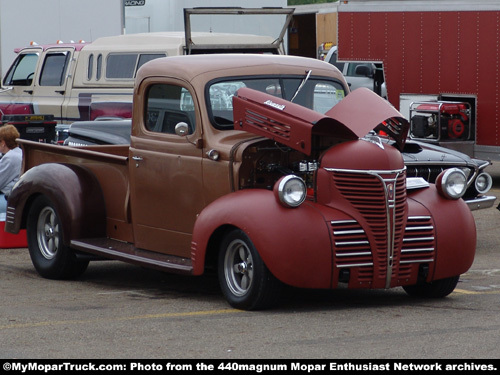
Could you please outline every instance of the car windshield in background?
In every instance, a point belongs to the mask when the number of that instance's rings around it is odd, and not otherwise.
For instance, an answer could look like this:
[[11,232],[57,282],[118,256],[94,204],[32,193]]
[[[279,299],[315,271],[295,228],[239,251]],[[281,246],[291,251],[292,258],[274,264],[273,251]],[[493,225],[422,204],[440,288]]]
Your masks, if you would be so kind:
[[207,87],[208,109],[212,124],[218,129],[233,129],[233,109],[232,98],[236,94],[237,90],[243,87],[254,89],[289,101],[295,96],[293,102],[313,110],[324,114],[344,98],[345,94],[344,88],[340,82],[324,77],[310,77],[300,89],[297,94],[298,89],[305,77],[305,76],[284,77],[280,76],[265,77],[247,77],[221,81],[221,80],[211,82]]

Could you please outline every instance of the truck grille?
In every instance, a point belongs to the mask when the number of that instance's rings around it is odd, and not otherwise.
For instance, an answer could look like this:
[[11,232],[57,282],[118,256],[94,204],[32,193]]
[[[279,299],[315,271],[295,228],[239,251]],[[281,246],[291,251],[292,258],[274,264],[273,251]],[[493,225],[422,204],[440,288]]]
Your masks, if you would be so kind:
[[[335,255],[334,266],[339,269],[356,267],[359,268],[357,282],[362,283],[371,282],[373,277],[373,259],[371,250],[367,235],[359,223],[355,220],[342,220],[330,222],[334,239]],[[396,276],[399,279],[410,279],[414,264],[423,263],[430,263],[434,261],[435,251],[435,236],[434,227],[430,216],[410,216],[407,222],[400,252],[399,263],[395,262],[392,277]]]
[[401,247],[406,219],[407,206],[406,201],[406,174],[404,169],[393,171],[357,171],[334,169],[327,169],[332,175],[335,188],[354,210],[353,217],[359,216],[368,224],[369,235],[360,233],[364,230],[357,224],[359,228],[355,229],[355,223],[350,223],[351,227],[342,228],[340,222],[332,222],[336,256],[334,261],[336,267],[372,267],[373,281],[378,285],[382,284],[389,288],[391,280],[397,275]]

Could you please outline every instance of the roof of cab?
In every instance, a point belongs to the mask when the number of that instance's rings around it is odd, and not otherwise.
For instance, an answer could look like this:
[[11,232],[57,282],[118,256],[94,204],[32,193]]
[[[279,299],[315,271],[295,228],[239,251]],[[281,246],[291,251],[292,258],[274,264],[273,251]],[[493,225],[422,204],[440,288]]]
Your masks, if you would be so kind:
[[[175,48],[185,44],[185,32],[152,32],[150,33],[127,34],[115,36],[102,37],[95,40],[89,48],[97,50],[103,49],[108,50],[110,49],[115,50],[118,46],[120,50],[137,50],[139,46],[141,50],[148,49]],[[230,34],[202,32],[195,32],[191,34],[191,39],[194,44],[218,44],[222,45],[233,44],[238,44],[273,43],[274,37],[266,36],[243,34]]]
[[[118,50],[122,51],[153,50],[163,50],[171,48],[177,48],[185,44],[185,32],[152,32],[148,33],[126,34],[122,35],[101,37],[92,42],[65,43],[61,42],[50,44],[34,44],[26,47],[16,48],[15,51],[17,53],[21,50],[25,50],[31,48],[36,48],[44,50],[55,47],[64,48],[73,48],[78,51],[85,49],[108,51],[114,51]],[[194,44],[210,44],[219,45],[235,44],[244,45],[263,44],[265,43],[270,44],[274,42],[275,38],[268,36],[245,34],[211,33],[209,32],[192,32],[191,39]]]
[[64,43],[42,44],[44,45],[33,44],[29,46],[16,48],[14,50],[15,53],[19,53],[21,51],[29,51],[30,49],[35,50],[40,50],[44,51],[50,48],[72,48],[78,51],[82,50],[85,46],[89,45],[91,43],[79,42],[77,43]]

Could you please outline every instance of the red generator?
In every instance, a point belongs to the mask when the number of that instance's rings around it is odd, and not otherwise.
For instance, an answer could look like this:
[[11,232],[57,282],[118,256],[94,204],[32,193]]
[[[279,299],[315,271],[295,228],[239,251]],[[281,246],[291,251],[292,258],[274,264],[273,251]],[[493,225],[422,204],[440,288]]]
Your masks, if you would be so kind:
[[412,138],[416,139],[441,141],[450,140],[472,140],[471,115],[470,104],[465,102],[435,101],[427,102],[413,102],[410,106],[410,131]]

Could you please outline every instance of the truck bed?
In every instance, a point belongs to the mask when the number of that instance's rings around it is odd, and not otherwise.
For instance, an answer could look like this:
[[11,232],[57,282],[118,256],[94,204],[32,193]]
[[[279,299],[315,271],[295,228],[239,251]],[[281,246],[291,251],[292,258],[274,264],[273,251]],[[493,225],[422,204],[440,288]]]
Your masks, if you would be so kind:
[[58,145],[36,142],[23,139],[19,139],[18,142],[23,149],[24,157],[23,173],[33,166],[49,162],[65,162],[62,160],[67,160],[73,163],[75,159],[99,161],[99,160],[114,163],[123,164],[127,164],[129,145],[101,145],[81,147],[66,147]]
[[124,241],[133,242],[129,209],[129,200],[128,145],[102,145],[80,148],[41,143],[25,140],[18,140],[23,150],[24,156],[23,173],[37,165],[51,163],[76,165],[89,170],[96,176],[100,184],[106,206],[106,212],[107,232],[110,237]]

